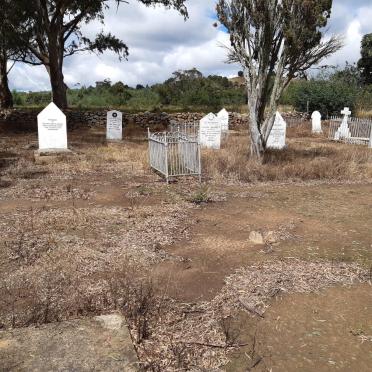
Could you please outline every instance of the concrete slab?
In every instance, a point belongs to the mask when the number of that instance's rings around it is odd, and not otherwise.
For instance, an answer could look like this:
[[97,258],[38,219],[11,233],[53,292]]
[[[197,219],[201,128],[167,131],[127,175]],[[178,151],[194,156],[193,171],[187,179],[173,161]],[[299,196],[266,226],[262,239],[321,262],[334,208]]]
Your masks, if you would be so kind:
[[138,361],[125,320],[121,315],[115,314],[92,318],[88,318],[45,325],[38,328],[32,327],[0,332],[0,371],[36,371],[40,372],[53,371],[72,371],[76,372],[95,371],[131,372],[139,370]]

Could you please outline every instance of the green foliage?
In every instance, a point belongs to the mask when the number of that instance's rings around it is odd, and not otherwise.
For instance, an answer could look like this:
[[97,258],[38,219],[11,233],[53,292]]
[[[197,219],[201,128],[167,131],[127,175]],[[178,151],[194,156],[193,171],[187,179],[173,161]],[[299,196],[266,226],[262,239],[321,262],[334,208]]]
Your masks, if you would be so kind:
[[355,105],[356,91],[355,87],[347,85],[341,82],[335,81],[320,81],[312,80],[306,82],[306,81],[293,84],[294,91],[293,98],[295,108],[299,111],[306,112],[308,103],[310,112],[317,110],[321,112],[324,115],[329,115],[339,113],[343,107],[347,106],[354,109]]
[[361,49],[361,58],[358,63],[358,67],[361,71],[361,73],[364,84],[372,84],[372,33],[364,36],[362,40]]
[[317,110],[326,116],[340,113],[341,109],[346,106],[350,107],[353,111],[360,110],[365,110],[367,111],[372,109],[372,86],[362,86],[360,76],[359,69],[353,65],[347,64],[345,68],[341,70],[329,71],[323,71],[315,78],[308,81],[304,80],[297,80],[293,81],[284,93],[281,99],[281,103],[292,105],[297,111],[306,112],[308,107],[310,112]]
[[[244,87],[235,86],[226,77],[214,76],[205,77],[198,71],[194,69],[187,71],[177,71],[172,77],[162,84],[158,84],[151,87],[140,85],[132,88],[119,81],[113,85],[109,79],[96,82],[96,87],[82,87],[78,89],[70,89],[67,93],[69,106],[83,108],[102,108],[115,107],[125,109],[129,111],[158,111],[162,110],[173,111],[216,111],[224,107],[230,108],[239,111],[241,106],[246,104],[246,95]],[[19,97],[17,105],[22,106],[43,106],[50,101],[50,93],[36,93],[17,93]]]
[[196,105],[209,107],[213,110],[226,106],[233,105],[243,105],[246,101],[246,96],[243,88],[235,87],[226,77],[216,76],[211,76],[205,77],[196,69],[174,72],[172,78],[168,79],[165,83],[154,86],[154,90],[160,96],[160,102],[164,105],[172,105],[184,107],[194,106]]
[[15,106],[24,106],[25,104],[25,95],[14,90],[12,91],[13,101],[13,102]]
[[209,189],[207,186],[201,186],[200,189],[195,192],[189,199],[190,202],[198,205],[211,202],[211,199]]

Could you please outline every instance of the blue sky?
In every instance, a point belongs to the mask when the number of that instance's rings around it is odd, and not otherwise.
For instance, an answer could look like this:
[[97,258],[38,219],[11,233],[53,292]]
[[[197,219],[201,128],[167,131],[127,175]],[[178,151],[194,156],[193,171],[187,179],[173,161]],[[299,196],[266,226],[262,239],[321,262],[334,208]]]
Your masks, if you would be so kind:
[[[77,55],[66,59],[64,71],[66,82],[70,88],[79,85],[93,85],[97,81],[109,78],[114,82],[121,81],[132,86],[139,84],[152,84],[164,81],[176,70],[196,67],[205,74],[218,74],[226,76],[235,76],[240,67],[226,64],[226,51],[222,46],[229,45],[228,36],[220,29],[213,27],[215,20],[215,0],[187,0],[190,17],[185,23],[182,18],[176,11],[167,11],[161,8],[146,8],[135,0],[131,0],[129,5],[124,4],[117,10],[107,11],[105,26],[98,23],[92,23],[84,27],[83,32],[91,37],[102,29],[113,33],[125,41],[130,49],[129,60],[120,62],[114,54],[109,53],[99,56],[91,54]],[[342,34],[345,39],[345,47],[323,63],[335,65],[343,65],[345,61],[356,62],[360,55],[360,42],[363,35],[372,32],[372,0],[334,0],[332,17],[327,30],[328,34]],[[33,67],[18,63],[10,74],[10,84],[12,89],[23,90],[46,90],[50,88],[47,74],[43,66]]]

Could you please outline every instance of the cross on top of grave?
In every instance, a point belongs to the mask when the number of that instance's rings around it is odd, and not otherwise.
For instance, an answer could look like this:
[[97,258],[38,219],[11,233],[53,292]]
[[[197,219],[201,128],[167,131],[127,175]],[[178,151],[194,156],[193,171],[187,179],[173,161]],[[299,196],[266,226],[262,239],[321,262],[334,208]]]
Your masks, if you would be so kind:
[[341,114],[345,116],[351,116],[352,113],[351,112],[349,108],[350,107],[345,107],[343,111],[341,111]]

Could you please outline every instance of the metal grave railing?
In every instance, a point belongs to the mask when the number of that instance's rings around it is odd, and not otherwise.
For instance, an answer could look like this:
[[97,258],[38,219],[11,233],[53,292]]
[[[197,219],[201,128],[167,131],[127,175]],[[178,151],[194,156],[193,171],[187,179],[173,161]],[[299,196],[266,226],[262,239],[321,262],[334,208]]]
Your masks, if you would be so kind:
[[365,145],[369,145],[369,147],[372,147],[372,120],[368,119],[356,118],[348,118],[347,127],[341,128],[343,118],[332,116],[330,119],[328,138],[332,140],[340,141],[351,144]]
[[183,133],[194,136],[198,136],[199,134],[199,128],[200,124],[198,121],[192,122],[184,122],[170,121],[170,123],[168,127],[168,130],[172,133],[180,132]]
[[168,183],[171,178],[183,176],[198,176],[201,180],[201,157],[200,144],[197,135],[187,134],[179,131],[173,132],[151,133],[148,128],[149,154],[149,160],[151,168],[163,175]]

